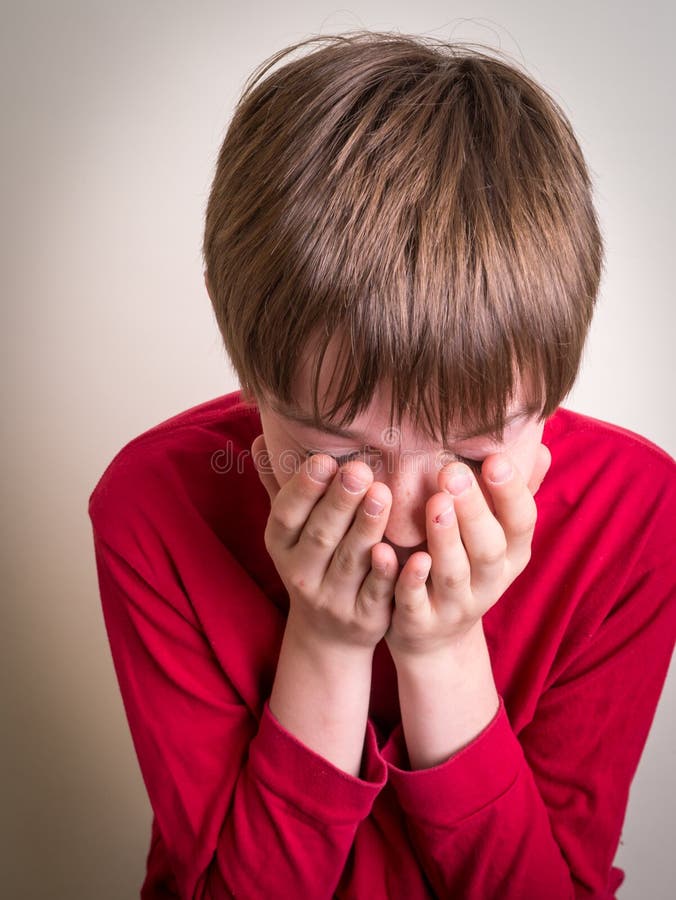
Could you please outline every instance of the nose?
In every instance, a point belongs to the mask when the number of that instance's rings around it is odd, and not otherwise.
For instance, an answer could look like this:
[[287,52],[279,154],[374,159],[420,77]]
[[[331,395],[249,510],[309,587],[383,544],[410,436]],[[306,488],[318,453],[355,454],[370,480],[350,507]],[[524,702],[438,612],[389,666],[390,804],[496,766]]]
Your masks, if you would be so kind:
[[375,473],[375,478],[388,486],[392,495],[391,509],[383,540],[394,548],[401,566],[414,551],[425,549],[427,540],[425,507],[430,496],[438,490],[437,471],[433,464],[433,455],[427,454],[413,458],[398,456],[383,471]]

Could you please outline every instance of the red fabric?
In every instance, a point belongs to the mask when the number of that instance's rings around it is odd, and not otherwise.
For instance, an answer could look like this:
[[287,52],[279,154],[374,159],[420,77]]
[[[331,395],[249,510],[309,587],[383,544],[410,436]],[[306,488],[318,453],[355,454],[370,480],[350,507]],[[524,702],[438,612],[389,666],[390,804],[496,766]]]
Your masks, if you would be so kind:
[[270,504],[247,451],[260,429],[259,413],[235,392],[181,413],[131,441],[114,457],[89,500],[103,612],[117,677],[154,818],[143,898],[419,898],[527,900],[613,897],[625,874],[612,866],[634,776],[666,677],[676,631],[674,543],[675,464],[663,450],[627,431],[560,408],[546,423],[544,439],[554,462],[537,496],[538,516],[530,565],[482,620],[501,704],[495,718],[470,744],[433,769],[410,772],[401,726],[395,670],[384,640],[375,650],[369,719],[359,779],[344,773],[301,743],[275,720],[268,706],[289,600],[262,541]]

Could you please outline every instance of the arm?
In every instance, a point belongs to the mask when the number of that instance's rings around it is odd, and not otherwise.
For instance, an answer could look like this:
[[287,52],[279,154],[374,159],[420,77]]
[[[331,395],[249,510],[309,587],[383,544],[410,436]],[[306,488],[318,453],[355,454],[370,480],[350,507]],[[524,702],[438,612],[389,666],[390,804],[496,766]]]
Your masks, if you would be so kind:
[[284,635],[274,684],[269,704],[272,713],[284,728],[317,753],[357,778],[361,769],[362,753],[367,722],[373,653],[369,649],[352,651],[331,646],[325,647],[307,640],[290,621]]
[[[183,898],[222,898],[234,896],[330,896],[341,875],[358,826],[367,816],[385,780],[385,765],[378,756],[374,730],[366,720],[372,651],[389,623],[392,584],[369,570],[372,531],[383,527],[378,520],[354,514],[366,491],[340,501],[340,481],[331,495],[341,508],[324,510],[328,523],[317,532],[325,537],[327,527],[342,529],[335,582],[319,580],[323,590],[304,591],[313,573],[312,562],[299,557],[297,566],[282,566],[295,601],[287,621],[189,505],[181,505],[182,488],[154,478],[147,465],[137,467],[125,459],[100,485],[90,502],[102,606],[113,659],[138,759],[155,818],[156,888],[171,877]],[[306,481],[304,509],[293,484],[282,494],[269,527],[270,546],[287,539],[291,555],[309,515],[328,485]],[[312,535],[300,550],[316,556]]]
[[440,493],[433,495],[426,506],[427,553],[415,553],[407,560],[395,587],[395,609],[386,638],[396,665],[403,727],[409,758],[414,769],[434,767],[475,738],[497,714],[499,701],[481,620],[528,563],[537,510],[533,497],[552,460],[548,450],[540,445],[529,484],[504,456],[497,454],[487,459],[483,471],[486,488],[482,489],[467,466],[455,463],[439,472]]
[[313,750],[355,777],[360,771],[370,696],[373,651],[390,624],[395,567],[379,571],[377,546],[382,538],[392,498],[382,484],[372,485],[373,473],[364,463],[348,464],[338,473],[335,459],[318,453],[280,486],[269,462],[264,437],[259,435],[251,447],[259,476],[270,497],[271,509],[265,532],[265,545],[289,593],[290,609],[269,708],[282,725]]
[[[541,697],[532,720],[516,734],[501,702],[497,715],[468,743],[431,768],[415,769],[406,752],[407,738],[399,731],[383,751],[391,782],[406,814],[408,828],[420,861],[439,896],[512,900],[528,897],[612,900],[623,876],[612,865],[621,834],[631,784],[645,744],[668,669],[676,627],[672,562],[663,563],[637,578],[568,670]],[[455,692],[448,692],[441,718],[454,719]]]
[[[495,718],[500,702],[496,688],[481,620],[467,635],[455,642],[451,649],[437,658],[432,656],[403,658],[397,668],[397,675],[403,732],[412,769],[426,769],[440,764],[475,738]],[[449,697],[452,712],[449,716]]]
[[481,622],[442,659],[417,659],[397,666],[402,718],[399,749],[395,738],[384,751],[393,784],[407,817],[407,823],[419,860],[439,896],[461,896],[470,900],[498,897],[504,900],[546,896],[550,900],[572,900],[574,893],[569,869],[551,832],[547,811],[533,784],[518,743],[510,732],[503,704],[495,688]]
[[[606,564],[627,566],[617,573],[622,589],[607,595],[608,584],[602,582],[596,600],[585,603],[575,653],[540,697],[531,720],[514,732],[502,701],[492,717],[488,707],[469,722],[466,710],[480,709],[491,683],[482,661],[481,636],[468,656],[457,652],[464,640],[445,641],[446,654],[421,652],[426,640],[438,637],[444,618],[432,620],[434,626],[426,636],[419,616],[416,630],[409,610],[425,610],[425,605],[415,601],[414,581],[399,585],[399,596],[408,618],[400,617],[395,643],[400,649],[408,634],[409,654],[399,652],[397,671],[402,692],[402,727],[382,750],[421,864],[438,894],[472,898],[499,897],[511,900],[527,897],[611,899],[623,874],[611,868],[625,814],[629,789],[652,721],[672,653],[676,624],[673,553],[673,503],[666,490],[657,504],[644,499],[645,527],[636,524],[630,540]],[[466,533],[463,537],[470,558],[473,553],[472,539]],[[437,600],[431,580],[431,603],[443,607],[443,600]],[[591,616],[597,606],[604,610],[594,625]],[[616,512],[613,527],[619,531],[623,519]]]
[[[236,896],[329,896],[339,877],[359,823],[367,816],[385,780],[384,764],[376,758],[374,732],[367,729],[363,779],[353,777],[313,751],[279,724],[266,703],[255,716],[220,665],[188,603],[180,606],[180,586],[175,593],[161,592],[95,533],[95,547],[102,606],[116,672],[140,768],[180,897],[219,900]],[[223,554],[220,575],[236,584],[246,577],[233,559]],[[230,641],[231,651],[257,663],[255,642],[244,637],[235,645]],[[252,582],[245,601],[255,610],[267,602]]]

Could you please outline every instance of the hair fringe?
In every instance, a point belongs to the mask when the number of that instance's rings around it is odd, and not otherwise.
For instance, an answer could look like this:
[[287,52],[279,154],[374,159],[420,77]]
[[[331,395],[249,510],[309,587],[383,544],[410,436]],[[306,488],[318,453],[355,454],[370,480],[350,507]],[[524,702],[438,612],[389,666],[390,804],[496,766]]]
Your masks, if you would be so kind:
[[[553,98],[504,52],[486,46],[397,33],[358,31],[334,35],[314,35],[271,54],[248,78],[221,147],[206,210],[202,251],[216,318],[230,359],[247,394],[294,404],[298,364],[308,356],[316,421],[350,422],[385,384],[391,386],[391,423],[407,415],[429,435],[442,436],[458,421],[501,437],[507,409],[519,385],[527,391],[529,409],[544,419],[562,402],[576,378],[599,286],[604,254],[586,163],[567,116]],[[323,395],[319,383],[329,349],[335,346],[334,367]]]

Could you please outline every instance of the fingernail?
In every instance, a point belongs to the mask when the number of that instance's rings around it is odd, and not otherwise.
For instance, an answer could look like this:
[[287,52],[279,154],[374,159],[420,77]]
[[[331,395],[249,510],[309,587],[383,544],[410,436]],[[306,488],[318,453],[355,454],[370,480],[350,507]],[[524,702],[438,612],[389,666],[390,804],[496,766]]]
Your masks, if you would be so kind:
[[379,515],[384,510],[384,505],[371,496],[367,496],[364,501],[363,505],[365,511],[368,515],[375,516]]
[[341,481],[346,490],[351,493],[359,493],[365,489],[366,484],[359,479],[353,474],[348,471],[341,471]]
[[453,476],[445,483],[449,492],[455,495],[460,495],[470,488],[472,480],[469,474],[465,473],[461,473]]
[[492,468],[492,474],[488,476],[490,481],[496,484],[504,483],[512,476],[512,467],[507,460],[501,460]]
[[334,472],[328,464],[320,459],[313,459],[308,468],[308,472],[313,481],[320,483],[327,483],[332,479]]

